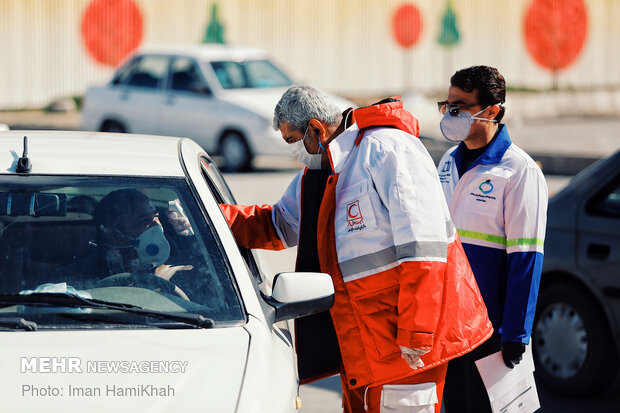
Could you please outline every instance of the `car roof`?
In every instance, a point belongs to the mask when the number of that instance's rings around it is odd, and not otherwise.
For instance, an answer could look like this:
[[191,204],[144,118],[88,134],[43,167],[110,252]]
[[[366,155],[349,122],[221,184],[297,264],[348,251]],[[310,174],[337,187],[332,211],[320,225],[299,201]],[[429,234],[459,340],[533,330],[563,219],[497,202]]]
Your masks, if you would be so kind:
[[147,46],[140,48],[136,54],[152,54],[175,55],[189,56],[201,60],[244,60],[252,58],[264,58],[268,55],[264,50],[253,48],[228,46],[220,44],[180,44],[176,45],[169,45]]
[[24,136],[28,136],[28,154],[32,167],[31,174],[73,175],[111,175],[169,177],[184,177],[185,173],[180,163],[178,147],[181,138],[131,134],[119,134],[99,132],[35,131],[14,131],[0,132],[0,175],[16,174],[17,159],[23,155]]

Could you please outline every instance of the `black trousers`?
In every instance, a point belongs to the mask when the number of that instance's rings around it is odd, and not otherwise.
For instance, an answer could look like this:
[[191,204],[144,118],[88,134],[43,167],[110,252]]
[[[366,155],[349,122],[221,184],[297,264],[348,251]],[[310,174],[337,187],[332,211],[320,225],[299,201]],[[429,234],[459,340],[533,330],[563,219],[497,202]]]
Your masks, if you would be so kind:
[[494,335],[471,352],[450,361],[448,365],[443,397],[443,403],[446,413],[492,413],[489,399],[480,375],[476,366],[475,361],[501,350],[501,339],[499,335]]

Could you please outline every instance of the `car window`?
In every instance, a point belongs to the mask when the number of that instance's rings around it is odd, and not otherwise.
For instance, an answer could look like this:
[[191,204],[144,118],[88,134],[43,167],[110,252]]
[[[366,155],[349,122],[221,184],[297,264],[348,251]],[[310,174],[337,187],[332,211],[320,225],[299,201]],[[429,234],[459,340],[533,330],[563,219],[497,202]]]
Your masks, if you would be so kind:
[[127,81],[132,72],[140,61],[139,57],[132,59],[120,68],[115,74],[113,78],[111,83],[114,85],[124,85]]
[[587,211],[592,214],[614,217],[620,217],[620,177],[616,177],[616,179],[609,185],[593,197],[587,205]]
[[143,56],[140,60],[131,74],[127,84],[128,86],[132,86],[153,89],[158,89],[164,80],[167,70],[168,62],[169,58],[162,56]]
[[180,57],[173,60],[171,71],[171,90],[178,91],[196,93],[205,93],[208,89],[198,67],[193,59]]
[[257,88],[280,87],[290,86],[293,82],[272,63],[267,60],[254,60],[252,61],[247,61],[244,65],[248,80],[251,86]]
[[[237,204],[229,188],[215,164],[210,158],[202,157],[200,162],[201,162],[203,176],[211,192],[218,203],[231,204]],[[255,257],[253,251],[245,248],[239,247],[240,252],[250,272],[253,276],[255,281],[259,284],[263,282],[263,278]]]
[[[214,228],[193,196],[186,181],[182,179],[41,177],[31,177],[27,187],[16,177],[0,179],[0,294],[29,295],[39,292],[59,292],[137,306],[150,310],[168,313],[194,313],[212,319],[217,324],[227,325],[244,321],[244,314],[240,297],[226,257]],[[0,307],[0,316],[10,315],[27,319],[36,318],[39,325],[70,324],[80,326],[87,324],[91,328],[110,328],[107,324],[136,323],[136,314],[119,314],[90,309],[17,305],[10,307]],[[149,324],[156,324],[162,320],[154,319]]]
[[202,157],[200,161],[202,166],[202,170],[206,180],[214,196],[219,203],[235,204],[236,202],[233,195],[216,165],[210,158]]
[[211,65],[221,86],[225,89],[245,88],[247,84],[242,67],[238,62],[211,62]]
[[292,81],[270,61],[266,60],[250,60],[242,62],[228,61],[218,61],[210,62],[218,80],[224,89],[251,88],[283,87],[292,85]]

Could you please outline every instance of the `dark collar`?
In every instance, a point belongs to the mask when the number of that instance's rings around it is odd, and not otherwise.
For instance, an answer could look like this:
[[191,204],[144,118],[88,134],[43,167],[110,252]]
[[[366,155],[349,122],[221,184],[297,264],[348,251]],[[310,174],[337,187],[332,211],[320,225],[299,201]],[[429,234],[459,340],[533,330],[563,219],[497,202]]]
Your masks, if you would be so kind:
[[[511,144],[512,143],[509,137],[506,126],[503,124],[499,124],[495,137],[491,140],[486,149],[472,164],[469,169],[471,169],[478,165],[487,165],[496,164],[500,162],[506,151]],[[455,151],[453,151],[451,155],[454,159],[455,165],[460,165],[464,157],[464,153],[467,148],[464,142],[461,142]]]

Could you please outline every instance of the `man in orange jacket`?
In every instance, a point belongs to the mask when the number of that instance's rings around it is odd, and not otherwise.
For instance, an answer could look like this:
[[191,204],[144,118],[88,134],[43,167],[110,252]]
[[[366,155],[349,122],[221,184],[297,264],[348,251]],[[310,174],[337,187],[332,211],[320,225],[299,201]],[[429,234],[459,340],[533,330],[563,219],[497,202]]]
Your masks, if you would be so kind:
[[275,108],[274,127],[292,147],[294,155],[308,166],[295,177],[282,197],[274,206],[220,205],[238,242],[242,247],[277,249],[298,245],[297,271],[321,271],[331,275],[335,289],[335,304],[329,312],[296,320],[296,337],[300,378],[306,382],[341,373],[344,412],[370,411],[379,413],[381,406],[397,411],[440,410],[447,361],[472,350],[492,334],[492,328],[476,283],[448,212],[433,161],[419,140],[417,120],[402,107],[402,102],[391,98],[368,107],[340,112],[319,90],[296,84],[287,90]]

